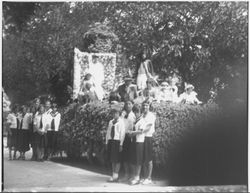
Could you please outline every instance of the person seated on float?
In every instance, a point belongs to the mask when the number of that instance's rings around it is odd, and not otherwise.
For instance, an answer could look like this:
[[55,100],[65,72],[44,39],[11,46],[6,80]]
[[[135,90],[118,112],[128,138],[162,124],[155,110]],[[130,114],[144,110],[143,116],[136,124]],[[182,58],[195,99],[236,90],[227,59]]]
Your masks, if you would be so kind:
[[152,86],[154,85],[153,84],[154,80],[150,79],[148,79],[147,82],[147,87],[142,91],[142,95],[144,98],[145,99],[150,99],[150,101],[155,101],[157,100],[158,92],[156,88]]
[[169,84],[168,88],[170,92],[169,95],[170,93],[170,101],[174,102],[178,102],[178,87],[176,85],[178,81],[178,78],[174,77],[170,77],[170,79],[168,81]]
[[203,103],[199,100],[198,101],[197,94],[194,90],[194,86],[191,84],[186,84],[185,82],[185,92],[180,95],[179,100],[180,103],[191,104],[199,104]]
[[162,102],[160,101],[166,102],[164,101],[172,102],[172,93],[171,88],[170,88],[168,83],[166,82],[162,82],[160,88],[160,90],[158,96],[158,102]]
[[83,102],[86,103],[94,102],[98,100],[96,93],[92,84],[88,82],[87,82],[85,86],[86,86],[86,91],[84,93],[83,98]]
[[90,86],[91,90],[91,91],[95,91],[94,84],[92,77],[93,76],[89,73],[88,72],[85,76],[83,81],[78,95],[78,99],[80,102],[81,103],[85,102],[83,100],[84,96],[88,90],[87,85],[86,87],[87,83],[89,88]]
[[138,97],[136,85],[133,85],[132,83],[132,79],[133,81],[132,77],[128,76],[127,75],[124,79],[125,83],[119,86],[116,92],[118,93],[118,96],[121,102],[125,102],[129,100],[132,101]]
[[95,86],[94,83],[92,76],[90,73],[87,73],[84,78],[81,86],[79,94],[83,94],[83,96],[86,90],[87,90],[86,85],[88,83],[89,83],[94,86]]

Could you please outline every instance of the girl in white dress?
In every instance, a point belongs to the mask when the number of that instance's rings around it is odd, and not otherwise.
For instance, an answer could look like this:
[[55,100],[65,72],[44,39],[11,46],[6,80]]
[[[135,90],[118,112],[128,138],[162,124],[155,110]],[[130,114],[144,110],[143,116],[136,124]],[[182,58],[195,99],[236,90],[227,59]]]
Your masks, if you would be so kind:
[[180,95],[179,100],[180,103],[191,104],[199,104],[203,103],[199,100],[198,101],[197,94],[194,90],[194,86],[190,84],[186,84],[185,82],[185,92]]

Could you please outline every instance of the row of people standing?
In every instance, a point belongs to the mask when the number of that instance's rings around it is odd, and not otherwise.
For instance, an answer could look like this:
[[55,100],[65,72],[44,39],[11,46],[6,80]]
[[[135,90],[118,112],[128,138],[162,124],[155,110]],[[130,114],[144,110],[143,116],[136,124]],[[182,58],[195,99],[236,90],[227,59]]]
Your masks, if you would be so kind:
[[[61,116],[57,109],[57,105],[53,104],[51,109],[51,102],[46,100],[45,105],[41,104],[39,99],[36,99],[34,104],[30,107],[22,106],[20,110],[18,106],[13,106],[11,112],[7,118],[7,124],[8,138],[7,145],[9,149],[9,160],[16,159],[19,159],[25,160],[25,153],[32,148],[32,156],[31,160],[42,161],[50,158],[57,149],[57,138]],[[19,151],[20,156],[17,158],[15,154]]]
[[[128,181],[131,185],[140,184],[138,183],[147,184],[153,183],[152,182],[151,178],[153,166],[152,158],[153,160],[152,139],[155,128],[155,114],[149,111],[150,102],[146,100],[142,103],[142,107],[138,104],[133,105],[132,101],[126,101],[123,111],[119,111],[118,109],[113,109],[113,118],[114,119],[110,120],[106,136],[106,142],[108,155],[109,159],[112,164],[112,177],[107,181],[112,182],[118,182],[119,178],[119,173],[121,163],[124,168],[125,175],[123,181]],[[142,177],[141,170],[143,167],[143,175]]]

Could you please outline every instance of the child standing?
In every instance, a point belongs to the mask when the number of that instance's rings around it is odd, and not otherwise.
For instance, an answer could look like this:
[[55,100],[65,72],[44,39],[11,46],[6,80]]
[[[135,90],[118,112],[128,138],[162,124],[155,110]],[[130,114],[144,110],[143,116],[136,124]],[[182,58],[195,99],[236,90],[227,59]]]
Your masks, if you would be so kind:
[[44,112],[45,110],[43,105],[40,105],[37,113],[34,118],[34,137],[35,135],[34,141],[35,145],[33,146],[37,148],[36,149],[37,161],[43,161],[44,151],[44,149],[46,145],[47,141],[45,135],[46,129],[45,131],[46,121],[44,118]]
[[147,100],[143,102],[142,107],[142,118],[144,122],[145,126],[145,128],[143,131],[143,132],[145,135],[144,145],[143,158],[143,162],[144,174],[145,180],[142,181],[142,184],[146,185],[147,184],[151,184],[152,182],[151,178],[153,167],[153,151],[152,138],[153,134],[155,131],[155,122],[156,118],[154,114],[153,113],[149,111],[150,104],[151,103]]
[[132,168],[130,162],[130,155],[129,155],[131,144],[131,138],[129,134],[133,129],[135,120],[136,119],[134,114],[132,110],[133,105],[132,101],[126,101],[124,107],[124,118],[123,116],[125,128],[125,137],[123,145],[122,158],[123,165],[125,174],[123,182],[124,181],[130,180],[128,179],[133,176],[131,174],[132,172]]
[[12,111],[7,117],[7,125],[8,137],[7,141],[8,145],[7,145],[9,149],[9,160],[12,160],[12,149],[14,149],[13,161],[14,160],[16,159],[17,143],[17,130],[19,126],[19,119],[17,117],[18,106],[17,105],[13,105],[15,106],[12,106]]
[[29,132],[31,121],[31,114],[27,112],[27,108],[26,106],[22,106],[21,110],[22,114],[20,126],[19,135],[19,145],[18,149],[20,152],[20,159],[25,160],[25,153],[30,150],[29,143]]
[[36,131],[34,127],[34,119],[37,114],[38,114],[40,103],[40,99],[38,98],[37,97],[34,101],[34,103],[31,110],[32,114],[31,132],[30,135],[31,141],[30,139],[32,151],[32,156],[31,160],[37,160],[37,143],[36,141],[38,133]]
[[[48,99],[45,103],[45,111],[43,115],[43,120],[45,120],[45,130],[46,128],[45,136],[44,136],[46,139],[46,144],[44,152],[44,158],[42,159],[47,160],[49,156],[49,155],[51,152],[51,146],[52,140],[51,142],[52,136],[52,135],[50,131],[51,131],[51,120],[52,122],[51,114],[50,114],[52,110],[51,107],[51,101],[49,100]],[[48,131],[50,132],[47,132]]]
[[112,175],[108,182],[118,182],[120,166],[121,157],[122,147],[125,136],[125,129],[124,122],[120,116],[120,111],[117,109],[112,109],[112,114],[113,118],[109,123],[106,136],[106,145],[109,159],[112,164]]
[[61,114],[57,111],[57,104],[53,103],[52,105],[51,118],[51,131],[47,131],[51,133],[50,137],[51,135],[51,137],[49,145],[48,143],[48,148],[52,150],[49,153],[49,160],[56,151],[57,149],[57,144],[58,132],[61,118]]
[[133,108],[133,111],[136,117],[135,125],[134,126],[133,131],[132,131],[129,133],[133,136],[132,140],[133,139],[131,146],[131,156],[130,154],[131,160],[131,164],[133,164],[134,168],[134,179],[129,183],[132,185],[139,184],[140,182],[140,177],[141,169],[143,162],[143,157],[144,143],[145,135],[143,132],[145,128],[144,120],[142,119],[140,107],[139,105],[135,105]]

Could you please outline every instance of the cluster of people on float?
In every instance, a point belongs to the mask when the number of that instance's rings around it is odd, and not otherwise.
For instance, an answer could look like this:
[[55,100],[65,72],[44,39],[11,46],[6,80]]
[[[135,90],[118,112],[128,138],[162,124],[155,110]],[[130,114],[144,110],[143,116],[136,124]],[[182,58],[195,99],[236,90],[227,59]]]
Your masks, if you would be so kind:
[[109,101],[114,103],[115,102],[123,102],[127,100],[135,100],[142,101],[146,99],[150,99],[151,101],[160,102],[164,101],[165,102],[181,103],[192,104],[201,104],[202,102],[197,98],[197,94],[194,90],[194,86],[190,84],[185,84],[185,91],[181,94],[178,97],[178,87],[177,87],[175,82],[171,80],[169,84],[167,81],[162,82],[159,86],[154,86],[156,83],[156,81],[152,79],[148,79],[146,82],[146,87],[139,90],[137,89],[137,85],[132,84],[132,80],[134,80],[130,77],[125,77],[124,81],[125,83],[119,86],[117,90],[111,93],[110,96]]
[[[151,178],[153,167],[153,162],[152,137],[155,130],[155,121],[156,117],[154,113],[150,112],[150,101],[146,100],[141,104],[133,104],[133,101],[127,100],[124,105],[124,108],[121,110],[117,108],[112,108],[112,112],[113,118],[109,123],[106,135],[106,146],[109,160],[112,164],[112,175],[108,181],[111,182],[126,181],[133,185],[141,183],[145,185],[153,182]],[[125,175],[123,179],[119,179],[119,171],[122,163]]]
[[[162,101],[178,103],[201,104],[202,102],[197,98],[197,94],[194,90],[194,86],[190,84],[185,84],[185,91],[178,97],[178,90],[177,83],[178,81],[176,77],[169,77],[168,81],[164,81],[159,85],[157,80],[155,79],[154,74],[153,66],[151,60],[147,56],[145,50],[142,55],[142,61],[140,65],[138,70],[138,74],[136,78],[136,84],[132,84],[133,80],[131,76],[126,76],[124,79],[124,84],[118,85],[116,84],[117,88],[113,88],[115,89],[109,94],[109,102],[123,102],[127,100],[140,100],[142,101],[149,97],[153,101],[160,102]],[[99,57],[93,54],[91,64],[87,70],[84,79],[81,84],[77,100],[82,104],[98,101],[102,101],[105,97],[102,85],[104,81],[104,67],[97,58]]]
[[[166,81],[162,82],[159,86],[155,86],[155,80],[149,78],[146,82],[146,87],[138,91],[137,85],[132,84],[132,78],[128,76],[124,78],[124,84],[118,86],[116,90],[111,92],[108,99],[110,103],[119,102],[123,102],[129,100],[138,100],[142,101],[148,98],[153,101],[158,102],[163,102],[161,101],[168,102],[178,103],[197,104],[203,103],[197,98],[197,94],[194,90],[194,86],[191,84],[185,84],[185,91],[178,96],[178,88],[176,85],[176,83],[170,80],[170,84]],[[103,98],[98,98],[96,92],[94,84],[91,79],[91,74],[87,74],[82,84],[81,90],[78,96],[78,101],[82,104],[93,102],[100,100]]]
[[[36,98],[33,104],[29,106],[25,105],[20,106],[16,105],[12,105],[11,111],[7,117],[7,129],[8,133],[7,140],[7,145],[9,149],[9,160],[25,160],[25,153],[32,148],[32,156],[31,160],[38,161],[43,161],[49,159],[56,153],[57,149],[57,141],[58,133],[61,117],[61,115],[58,111],[56,102],[51,105],[51,100],[44,101],[46,102],[42,105],[39,98]],[[17,158],[17,152],[21,155]]]

